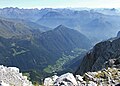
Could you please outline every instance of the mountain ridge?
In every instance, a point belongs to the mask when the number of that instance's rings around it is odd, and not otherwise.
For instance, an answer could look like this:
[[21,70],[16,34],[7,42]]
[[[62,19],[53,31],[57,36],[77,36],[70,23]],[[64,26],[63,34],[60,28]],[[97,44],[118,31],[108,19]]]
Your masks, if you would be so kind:
[[[85,36],[79,32],[75,30],[68,28],[65,26],[59,26],[55,28],[55,29],[40,33],[37,30],[38,35],[31,31],[32,35],[30,33],[30,36],[26,37],[24,35],[20,36],[17,37],[16,35],[9,38],[9,37],[0,36],[0,49],[1,47],[0,54],[1,59],[0,64],[2,64],[8,66],[14,66],[19,67],[21,71],[25,72],[26,71],[35,71],[39,72],[41,77],[43,77],[47,76],[46,72],[43,70],[49,65],[54,65],[57,61],[58,60],[63,57],[66,58],[64,57],[68,58],[67,61],[74,59],[72,58],[69,59],[69,55],[70,54],[71,54],[73,49],[79,50],[79,51],[81,55],[81,51],[82,53],[84,49],[87,50],[91,47],[91,41]],[[76,57],[77,56],[73,57],[76,58]],[[34,33],[35,35],[32,34]],[[68,56],[64,56],[67,55],[68,55]],[[4,35],[6,35],[5,33]],[[77,48],[79,49],[76,49]]]
[[119,45],[120,41],[120,38],[112,38],[112,40],[110,40],[110,39],[99,43],[94,46],[93,49],[88,52],[83,59],[79,67],[76,71],[75,74],[81,74],[81,75],[85,73],[85,72],[92,71],[97,71],[102,69],[106,61],[108,61],[110,59],[117,59],[120,55],[119,51],[120,52],[119,48],[120,50],[120,43]]

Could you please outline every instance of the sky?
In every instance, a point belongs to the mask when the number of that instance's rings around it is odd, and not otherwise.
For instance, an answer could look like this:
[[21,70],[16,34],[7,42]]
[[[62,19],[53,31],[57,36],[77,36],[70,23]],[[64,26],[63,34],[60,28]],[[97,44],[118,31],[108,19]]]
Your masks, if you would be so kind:
[[84,7],[91,8],[120,8],[120,0],[0,0],[0,8],[8,7],[12,7],[27,8],[40,8],[38,9],[45,8],[71,8],[69,7],[74,8]]

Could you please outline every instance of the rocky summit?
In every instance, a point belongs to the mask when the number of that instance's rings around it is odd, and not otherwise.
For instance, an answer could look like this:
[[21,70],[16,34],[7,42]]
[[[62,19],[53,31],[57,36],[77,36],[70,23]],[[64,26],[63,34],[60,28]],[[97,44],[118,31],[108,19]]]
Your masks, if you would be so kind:
[[27,81],[27,77],[22,75],[22,73],[19,73],[19,69],[15,67],[6,67],[2,65],[0,65],[0,86],[33,86],[31,82],[28,80]]
[[100,71],[94,72],[88,72],[83,75],[84,76],[77,75],[75,76],[71,73],[67,73],[62,75],[58,77],[59,76],[55,75],[51,77],[45,78],[44,82],[44,86],[120,86],[120,69],[116,68],[109,68],[105,69],[105,68]]

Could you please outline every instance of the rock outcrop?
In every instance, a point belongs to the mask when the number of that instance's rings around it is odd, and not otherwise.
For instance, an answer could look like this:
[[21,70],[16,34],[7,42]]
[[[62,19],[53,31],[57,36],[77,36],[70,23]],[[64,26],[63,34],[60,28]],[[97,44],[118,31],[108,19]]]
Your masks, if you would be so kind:
[[77,82],[75,78],[72,73],[68,73],[64,74],[57,78],[55,82],[54,83],[55,86],[59,86],[63,85],[68,86],[76,86],[77,84]]
[[6,67],[2,65],[0,65],[0,86],[33,86],[31,82],[28,80],[27,81],[27,77],[22,75],[22,73],[19,73],[19,69],[15,67]]
[[57,80],[53,81],[53,77],[49,77],[44,80],[44,85],[47,86],[119,86],[120,82],[120,69],[114,68],[109,68],[105,69],[105,68],[100,71],[94,72],[88,72],[83,75],[84,76],[77,75],[74,77],[72,73],[67,73],[62,75],[57,78],[55,79]]
[[105,62],[103,66],[103,68],[108,67],[112,67],[119,68],[120,70],[120,57],[116,58],[118,59],[111,59]]
[[106,62],[107,61],[109,61],[111,59],[115,59],[119,58],[120,54],[120,38],[116,38],[118,37],[114,38],[113,38],[106,41],[101,42],[95,45],[91,51],[89,51],[83,59],[80,65],[75,74],[79,74],[83,75],[85,73],[89,71],[96,71],[101,70]]

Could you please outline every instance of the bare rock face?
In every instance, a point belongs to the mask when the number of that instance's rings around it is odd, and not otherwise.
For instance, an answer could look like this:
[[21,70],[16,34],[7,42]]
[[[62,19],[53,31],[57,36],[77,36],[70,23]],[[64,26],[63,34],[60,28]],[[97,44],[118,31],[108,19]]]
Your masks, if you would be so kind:
[[79,75],[76,75],[76,80],[82,82],[83,81],[83,77]]
[[120,80],[120,70],[116,68],[110,68],[106,69],[102,69],[101,71],[93,72],[89,72],[85,73],[83,78],[85,79],[83,80],[90,82],[88,81],[92,81],[98,85],[103,86],[114,86],[120,83],[119,78]]
[[8,84],[4,83],[4,81],[0,81],[0,86],[11,86]]
[[80,65],[75,74],[79,74],[83,75],[85,73],[89,71],[96,71],[101,70],[106,62],[107,61],[109,61],[109,65],[107,66],[111,66],[117,62],[114,63],[114,60],[109,60],[111,59],[115,59],[119,58],[120,54],[120,38],[114,38],[112,39],[108,39],[110,40],[103,41],[95,45],[92,50],[89,51],[83,59]]
[[108,67],[112,67],[119,68],[120,70],[120,57],[116,58],[118,59],[111,59],[105,62],[103,66],[103,68]]
[[72,73],[68,73],[64,74],[57,78],[54,84],[55,86],[59,86],[63,85],[68,86],[77,86],[77,82],[75,78]]
[[109,68],[105,69],[105,68],[100,71],[94,72],[88,72],[83,75],[84,76],[77,75],[74,77],[72,73],[67,73],[60,76],[54,81],[53,82],[53,78],[52,77],[46,78],[45,77],[44,85],[47,86],[119,86],[120,82],[120,69],[118,68]]
[[[59,76],[57,76],[53,78],[53,76],[51,77],[45,78],[44,83],[45,86],[63,86],[61,85],[66,86],[77,86],[77,82],[75,78],[72,73],[68,73],[64,74],[58,77]],[[56,79],[56,80],[55,81],[55,79]],[[51,80],[52,80],[52,81],[51,82]],[[47,83],[47,81],[48,81],[48,82]]]
[[15,67],[6,67],[1,65],[0,68],[0,83],[1,85],[0,86],[33,86],[31,82],[29,81],[28,81],[26,76],[22,76],[22,73],[19,73],[19,69]]
[[48,77],[49,78],[45,78],[44,83],[45,86],[50,86],[54,84],[52,83],[54,83],[52,79]]
[[54,76],[46,78],[45,78],[44,82],[44,86],[49,86],[53,85],[56,80],[58,77],[59,76],[55,75]]

